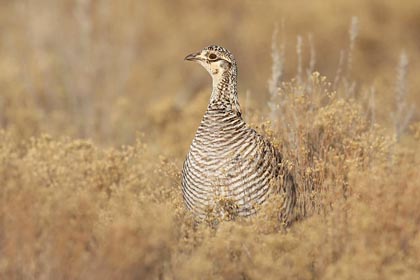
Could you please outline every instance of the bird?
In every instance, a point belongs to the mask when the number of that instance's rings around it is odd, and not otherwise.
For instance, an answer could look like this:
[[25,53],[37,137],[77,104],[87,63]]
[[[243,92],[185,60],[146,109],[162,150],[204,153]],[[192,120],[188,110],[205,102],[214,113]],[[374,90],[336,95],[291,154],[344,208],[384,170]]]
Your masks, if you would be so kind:
[[279,210],[278,218],[283,224],[288,225],[293,221],[293,213],[296,203],[297,188],[294,177],[285,165],[282,156],[278,150],[270,141],[248,125],[243,119],[238,99],[237,84],[237,64],[233,55],[229,50],[217,45],[211,45],[198,52],[187,55],[184,60],[196,62],[206,69],[212,78],[212,89],[210,99],[205,113],[193,139],[182,168],[181,184],[183,198],[187,209],[200,219],[205,219],[210,215],[224,219],[231,220],[237,217],[247,217],[255,214],[271,195],[278,194],[283,197]]

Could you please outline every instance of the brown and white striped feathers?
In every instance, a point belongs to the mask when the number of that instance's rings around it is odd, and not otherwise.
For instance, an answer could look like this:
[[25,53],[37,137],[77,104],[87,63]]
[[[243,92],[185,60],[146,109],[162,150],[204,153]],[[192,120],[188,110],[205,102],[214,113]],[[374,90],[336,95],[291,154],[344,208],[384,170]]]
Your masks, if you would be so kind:
[[218,46],[209,46],[201,51],[189,55],[184,59],[197,62],[205,68],[211,76],[213,81],[213,88],[208,106],[191,145],[182,170],[182,187],[183,195],[187,208],[199,217],[204,219],[209,213],[224,218],[238,216],[248,216],[255,213],[258,206],[265,202],[271,193],[281,193],[284,197],[284,201],[280,208],[279,215],[282,222],[288,223],[292,214],[296,199],[296,187],[292,176],[282,166],[282,158],[278,151],[269,141],[247,125],[243,120],[237,94],[237,66],[233,55],[227,50]]

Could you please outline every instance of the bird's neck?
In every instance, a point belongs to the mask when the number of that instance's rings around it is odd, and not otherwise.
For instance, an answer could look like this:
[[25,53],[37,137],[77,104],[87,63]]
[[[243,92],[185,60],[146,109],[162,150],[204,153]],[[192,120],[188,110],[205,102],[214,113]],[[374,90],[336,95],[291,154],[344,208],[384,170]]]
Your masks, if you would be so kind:
[[228,111],[232,111],[241,116],[241,111],[238,99],[237,90],[237,81],[236,72],[226,72],[219,76],[213,76],[213,87],[209,105],[212,108],[220,109],[224,109]]

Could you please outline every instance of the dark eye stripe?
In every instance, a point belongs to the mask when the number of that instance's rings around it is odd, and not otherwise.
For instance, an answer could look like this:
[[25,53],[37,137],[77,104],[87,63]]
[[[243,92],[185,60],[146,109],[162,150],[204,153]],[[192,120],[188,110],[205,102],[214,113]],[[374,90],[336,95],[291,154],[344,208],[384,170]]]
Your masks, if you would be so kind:
[[230,62],[222,58],[216,58],[218,59],[210,60],[212,59],[208,60],[207,61],[208,64],[219,61],[223,60],[224,61],[230,64],[232,64]]

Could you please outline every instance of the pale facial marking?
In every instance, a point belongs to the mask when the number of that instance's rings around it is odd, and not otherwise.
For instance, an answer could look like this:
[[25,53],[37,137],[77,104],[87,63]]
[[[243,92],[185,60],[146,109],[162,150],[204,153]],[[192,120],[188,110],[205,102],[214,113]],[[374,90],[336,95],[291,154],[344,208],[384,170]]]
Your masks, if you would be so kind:
[[214,89],[225,77],[235,76],[233,77],[236,78],[236,64],[234,59],[230,52],[220,47],[216,46],[210,46],[200,51],[200,52],[188,55],[185,59],[187,60],[194,61],[198,63],[205,68],[207,72],[211,75],[213,82]]
[[[230,69],[230,63],[226,61],[223,59],[219,59],[218,55],[216,60],[207,59],[199,61],[200,65],[202,65],[208,72],[212,77],[214,82],[220,81],[220,80],[225,72]],[[202,56],[208,58],[213,58],[214,54],[210,52],[211,53],[203,53]]]

